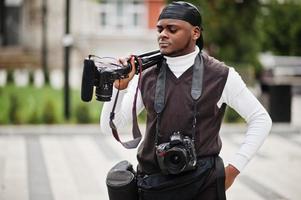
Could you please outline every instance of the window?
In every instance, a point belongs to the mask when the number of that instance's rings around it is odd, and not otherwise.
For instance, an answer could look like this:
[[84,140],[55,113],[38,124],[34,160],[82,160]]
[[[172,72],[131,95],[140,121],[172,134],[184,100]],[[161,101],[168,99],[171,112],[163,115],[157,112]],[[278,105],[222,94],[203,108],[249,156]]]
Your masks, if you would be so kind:
[[134,30],[132,31],[142,30],[147,27],[146,6],[143,0],[111,0],[109,1],[101,1],[99,8],[99,18],[100,16],[99,24],[102,30],[107,31],[129,31]]
[[21,20],[22,9],[22,5],[23,1],[21,0],[7,0],[5,1],[1,1],[0,6],[0,46],[18,45],[20,42]]

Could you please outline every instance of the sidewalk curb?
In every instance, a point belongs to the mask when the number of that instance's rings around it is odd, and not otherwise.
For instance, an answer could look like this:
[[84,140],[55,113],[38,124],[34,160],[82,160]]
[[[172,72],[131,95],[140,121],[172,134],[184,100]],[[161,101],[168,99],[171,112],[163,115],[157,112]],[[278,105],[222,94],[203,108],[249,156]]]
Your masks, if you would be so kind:
[[[54,124],[56,125],[0,125],[0,135],[29,134],[57,135],[76,134],[82,135],[87,134],[97,134],[108,135],[101,132],[100,129],[99,124],[89,124],[82,125],[71,124],[73,125],[65,124],[61,125]],[[301,127],[294,126],[290,124],[286,123],[274,123],[272,127],[271,134],[301,134]],[[221,134],[241,133],[245,133],[247,129],[247,124],[223,124],[221,128]],[[131,132],[131,129],[127,127],[120,132],[121,134],[126,132],[127,133]],[[141,131],[145,130],[145,124],[139,124]]]
[[10,125],[0,126],[0,135],[4,135],[25,134],[46,134],[44,135],[60,134],[64,135],[65,134],[101,134],[100,129],[98,124],[78,125],[67,125],[63,124],[65,125]]
[[[301,134],[301,126],[296,126],[289,123],[273,123],[271,130],[271,134]],[[247,124],[241,123],[239,124],[223,124],[220,132],[224,134],[233,133],[245,133],[247,129]]]

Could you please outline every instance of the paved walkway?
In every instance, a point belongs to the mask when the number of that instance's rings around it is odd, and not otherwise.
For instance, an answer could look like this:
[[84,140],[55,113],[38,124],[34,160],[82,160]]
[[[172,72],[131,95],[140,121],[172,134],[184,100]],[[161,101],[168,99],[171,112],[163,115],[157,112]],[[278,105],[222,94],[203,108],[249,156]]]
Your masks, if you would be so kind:
[[[108,200],[105,182],[106,173],[118,161],[126,159],[136,165],[135,155],[137,150],[125,150],[112,137],[98,133],[98,126],[37,126],[7,127],[0,127],[0,200]],[[286,125],[276,125],[263,147],[239,177],[232,188],[227,193],[228,200],[301,200],[301,137],[300,130]],[[238,148],[242,140],[244,127],[236,126],[222,128],[223,147],[221,155],[226,162]],[[122,135],[123,139],[127,139],[128,135]]]

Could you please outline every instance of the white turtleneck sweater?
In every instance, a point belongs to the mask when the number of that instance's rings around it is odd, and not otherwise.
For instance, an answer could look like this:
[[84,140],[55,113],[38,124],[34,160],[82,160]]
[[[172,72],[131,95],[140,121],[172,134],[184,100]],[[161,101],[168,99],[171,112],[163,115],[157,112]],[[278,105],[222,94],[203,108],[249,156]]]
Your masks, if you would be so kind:
[[[256,153],[266,138],[270,131],[272,122],[268,114],[264,108],[256,98],[249,90],[235,69],[230,67],[226,83],[221,97],[217,104],[219,109],[224,102],[242,116],[247,123],[248,127],[243,141],[239,149],[229,162],[232,165],[240,171],[242,171],[249,161]],[[130,82],[127,89],[120,91],[118,101],[116,106],[114,124],[120,129],[132,121],[132,105],[138,81],[138,76],[135,76]],[[195,51],[187,55],[176,57],[171,57],[165,56],[168,66],[177,78],[181,76],[185,71],[193,65],[195,58],[200,51],[197,45]],[[111,130],[109,126],[109,118],[113,105],[113,101],[104,103],[101,115],[100,122],[101,131],[104,133],[111,133]],[[137,115],[144,109],[144,105],[142,99],[140,90],[139,90],[137,101]],[[114,87],[112,99],[114,99],[117,91]]]

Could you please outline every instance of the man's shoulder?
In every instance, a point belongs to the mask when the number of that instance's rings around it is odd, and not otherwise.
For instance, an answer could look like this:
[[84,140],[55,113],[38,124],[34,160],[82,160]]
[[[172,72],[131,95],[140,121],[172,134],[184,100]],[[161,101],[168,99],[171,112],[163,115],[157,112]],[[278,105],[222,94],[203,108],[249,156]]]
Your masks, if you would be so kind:
[[212,71],[216,73],[228,74],[229,68],[224,62],[222,62],[215,58],[209,55],[205,52],[202,52],[201,55],[203,59],[204,65],[206,69]]
[[143,77],[151,76],[156,74],[157,74],[157,73],[159,66],[158,65],[154,65],[150,67],[144,70],[143,69],[142,76]]
[[155,65],[153,66],[152,66],[144,70],[143,70],[141,78],[141,87],[145,86],[146,85],[153,84],[156,79],[158,72],[158,67],[159,66]]

